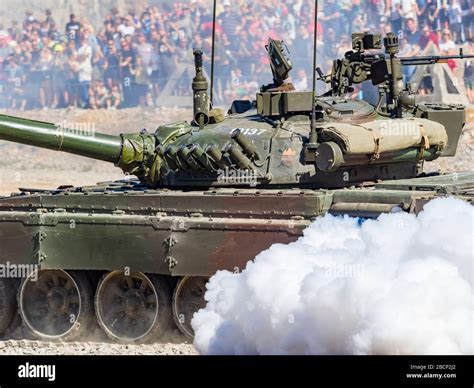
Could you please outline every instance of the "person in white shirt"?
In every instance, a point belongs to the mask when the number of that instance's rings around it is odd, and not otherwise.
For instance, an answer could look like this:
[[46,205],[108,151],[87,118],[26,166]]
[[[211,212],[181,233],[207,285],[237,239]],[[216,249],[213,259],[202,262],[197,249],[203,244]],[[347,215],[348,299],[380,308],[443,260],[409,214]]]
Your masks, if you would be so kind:
[[79,86],[81,102],[81,106],[84,108],[88,107],[89,99],[89,89],[92,78],[93,69],[92,64],[92,48],[88,45],[87,40],[85,36],[80,36],[80,46],[78,50],[78,65],[77,69]]
[[442,38],[440,43],[439,46],[441,53],[444,55],[454,54],[456,50],[456,46],[454,41],[452,40],[452,36],[451,32],[447,29],[444,29],[442,34]]
[[[413,19],[416,24],[417,22],[417,14],[416,10],[417,8],[417,4],[415,0],[392,0],[390,5],[393,9],[397,9],[397,4],[400,4],[400,13],[404,20],[406,21],[409,19]],[[388,5],[386,9],[387,14],[391,9]],[[388,14],[385,15],[389,16]]]
[[133,24],[133,17],[129,14],[125,19],[123,23],[119,25],[118,29],[120,32],[122,37],[124,37],[128,35],[132,36],[135,32],[135,28]]
[[303,91],[308,90],[308,80],[306,72],[303,68],[298,71],[298,76],[293,83],[294,86],[297,91]]

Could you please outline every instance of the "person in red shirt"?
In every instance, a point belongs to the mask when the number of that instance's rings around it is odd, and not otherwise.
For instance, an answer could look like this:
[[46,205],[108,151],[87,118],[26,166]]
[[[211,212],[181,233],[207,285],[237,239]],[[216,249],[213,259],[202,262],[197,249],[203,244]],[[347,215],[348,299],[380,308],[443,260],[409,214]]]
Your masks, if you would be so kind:
[[430,43],[434,44],[438,49],[439,47],[439,43],[438,36],[435,32],[431,31],[429,26],[425,25],[422,29],[422,33],[419,40],[418,44],[422,52],[425,51],[428,47]]

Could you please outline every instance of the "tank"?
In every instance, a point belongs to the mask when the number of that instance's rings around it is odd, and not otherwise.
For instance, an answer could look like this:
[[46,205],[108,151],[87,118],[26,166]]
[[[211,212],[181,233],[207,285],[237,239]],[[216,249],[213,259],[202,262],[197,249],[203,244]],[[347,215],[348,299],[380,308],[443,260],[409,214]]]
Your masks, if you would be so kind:
[[[474,172],[424,174],[423,162],[455,155],[465,120],[464,106],[459,105],[417,104],[409,86],[402,86],[402,66],[441,62],[466,56],[399,58],[397,36],[362,33],[353,35],[353,50],[334,62],[332,73],[326,76],[318,69],[319,77],[331,87],[322,97],[313,92],[296,91],[289,80],[292,64],[283,42],[269,39],[267,47],[274,83],[263,86],[254,101],[234,101],[227,114],[210,106],[207,80],[203,73],[202,50],[194,50],[196,74],[192,84],[194,107],[192,120],[159,126],[153,134],[145,131],[117,136],[95,133],[88,136],[53,124],[0,115],[0,139],[79,155],[115,164],[130,178],[86,187],[62,187],[50,190],[24,189],[0,200],[0,263],[6,268],[34,268],[19,281],[2,277],[0,281],[0,334],[9,333],[21,321],[25,331],[42,340],[67,340],[86,335],[97,323],[109,337],[119,342],[132,343],[153,341],[175,325],[188,338],[193,338],[192,314],[205,305],[204,295],[208,278],[218,270],[240,271],[260,252],[276,243],[287,244],[296,241],[313,220],[326,214],[373,218],[383,213],[400,212],[418,213],[434,197],[451,195],[473,202]],[[376,106],[347,97],[360,82],[370,82],[379,89],[380,100]],[[374,54],[373,49],[382,49],[382,40],[385,51]]]

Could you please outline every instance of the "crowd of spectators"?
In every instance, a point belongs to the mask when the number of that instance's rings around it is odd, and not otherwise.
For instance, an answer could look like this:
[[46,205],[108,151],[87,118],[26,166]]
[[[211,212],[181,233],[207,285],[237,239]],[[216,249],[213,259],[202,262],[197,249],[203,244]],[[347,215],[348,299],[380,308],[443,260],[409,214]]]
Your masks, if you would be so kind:
[[[181,67],[192,62],[192,47],[203,47],[209,65],[212,41],[212,0],[191,0],[180,2],[163,2],[158,6],[151,6],[138,13],[133,10],[123,13],[113,7],[101,25],[94,26],[85,18],[72,14],[66,26],[58,26],[50,9],[36,15],[28,11],[23,22],[13,21],[6,25],[0,25],[0,107],[21,109],[78,107],[93,109],[156,105],[157,100],[171,76]],[[266,54],[263,48],[269,36],[284,39],[289,49],[294,63],[293,82],[298,89],[308,89],[311,85],[311,72],[314,23],[313,18],[314,0],[273,0],[259,1],[237,0],[222,0],[218,2],[216,47],[215,92],[217,103],[227,103],[234,99],[252,97],[262,83],[269,81],[270,75]],[[329,71],[332,59],[342,57],[351,47],[350,32],[369,30],[381,32],[395,31],[400,37],[402,56],[421,55],[434,47],[442,54],[457,53],[460,46],[464,46],[466,52],[472,51],[474,32],[474,2],[469,0],[319,0],[318,45],[318,61],[323,70]],[[473,61],[465,63],[464,76],[469,98],[474,102],[473,84],[474,66]],[[175,86],[174,92],[185,96],[190,94],[190,82],[187,71]],[[405,74],[408,78],[414,69],[406,68]]]

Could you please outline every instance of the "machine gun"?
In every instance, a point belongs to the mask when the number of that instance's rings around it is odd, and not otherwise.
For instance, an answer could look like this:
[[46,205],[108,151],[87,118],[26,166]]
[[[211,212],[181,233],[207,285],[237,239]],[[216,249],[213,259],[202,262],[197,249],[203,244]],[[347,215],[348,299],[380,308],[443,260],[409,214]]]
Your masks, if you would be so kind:
[[474,58],[474,55],[464,55],[462,48],[459,55],[439,56],[426,56],[409,58],[405,57],[398,57],[399,49],[398,37],[392,33],[388,33],[383,39],[385,53],[367,54],[366,50],[378,50],[382,48],[382,38],[380,34],[360,33],[353,33],[352,38],[353,51],[348,51],[343,59],[338,59],[334,61],[331,74],[325,76],[318,67],[319,79],[331,84],[331,89],[323,96],[340,96],[354,91],[352,85],[371,80],[373,85],[379,86],[380,99],[377,108],[381,108],[384,95],[386,99],[386,114],[391,117],[402,118],[402,109],[413,107],[415,103],[414,96],[410,89],[409,84],[405,89],[402,83],[403,79],[402,66],[410,66],[427,65],[439,63],[445,63],[450,60]]
[[474,58],[474,55],[465,55],[463,49],[464,48],[460,48],[459,55],[437,56],[425,56],[409,58],[405,57],[400,58],[402,65],[410,66],[417,65],[430,65],[440,63],[446,63],[450,60],[463,59]]

